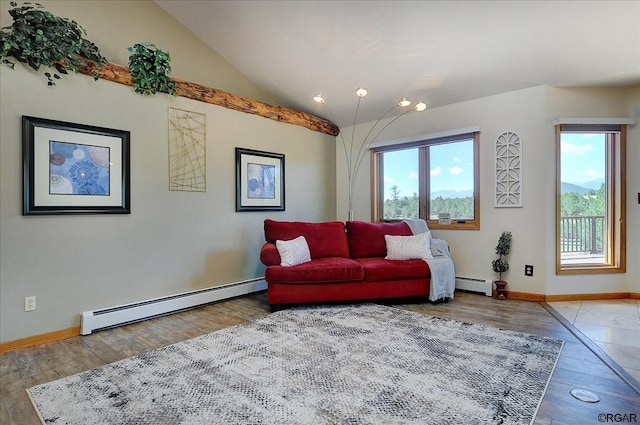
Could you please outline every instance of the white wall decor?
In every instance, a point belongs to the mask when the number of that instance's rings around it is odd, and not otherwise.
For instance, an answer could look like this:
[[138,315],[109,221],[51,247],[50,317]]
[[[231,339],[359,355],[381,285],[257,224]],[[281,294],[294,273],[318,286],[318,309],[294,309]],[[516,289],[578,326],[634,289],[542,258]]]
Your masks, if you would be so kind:
[[495,157],[495,188],[494,207],[522,207],[522,141],[518,134],[511,132],[504,132],[498,136],[496,140],[494,153]]

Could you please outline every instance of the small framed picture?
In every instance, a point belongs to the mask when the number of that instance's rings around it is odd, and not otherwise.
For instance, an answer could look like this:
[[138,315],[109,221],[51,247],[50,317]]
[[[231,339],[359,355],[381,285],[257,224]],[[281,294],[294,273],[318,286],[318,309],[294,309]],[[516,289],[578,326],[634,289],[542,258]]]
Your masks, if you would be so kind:
[[449,213],[439,213],[438,216],[439,224],[451,224],[451,214]]
[[236,212],[251,211],[263,211],[267,210],[280,211],[285,211],[285,180],[284,176],[285,158],[283,154],[272,153],[242,148],[236,148]]
[[27,116],[22,116],[23,167],[23,215],[86,214],[130,214],[130,132],[86,125],[51,120]]

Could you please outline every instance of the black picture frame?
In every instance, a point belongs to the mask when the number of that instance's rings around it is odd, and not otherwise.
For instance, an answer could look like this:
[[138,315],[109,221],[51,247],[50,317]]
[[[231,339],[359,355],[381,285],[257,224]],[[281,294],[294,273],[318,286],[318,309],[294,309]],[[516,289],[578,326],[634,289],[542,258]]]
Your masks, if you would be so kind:
[[281,154],[242,148],[235,148],[236,166],[236,212],[257,211],[285,211],[285,155]]
[[126,131],[22,115],[23,173],[23,215],[96,214],[130,214],[130,132]]

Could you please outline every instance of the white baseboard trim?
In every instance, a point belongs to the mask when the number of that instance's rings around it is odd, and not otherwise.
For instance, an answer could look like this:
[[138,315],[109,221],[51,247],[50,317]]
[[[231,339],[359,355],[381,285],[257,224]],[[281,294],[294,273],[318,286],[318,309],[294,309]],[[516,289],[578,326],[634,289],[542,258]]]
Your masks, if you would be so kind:
[[493,285],[492,281],[487,279],[475,278],[456,276],[455,281],[455,285],[456,289],[483,293],[487,296],[492,296],[493,289]]
[[81,313],[81,335],[89,335],[94,331],[111,328],[152,318],[187,309],[217,301],[261,291],[268,287],[263,277],[249,280],[163,297],[92,311],[85,311]]

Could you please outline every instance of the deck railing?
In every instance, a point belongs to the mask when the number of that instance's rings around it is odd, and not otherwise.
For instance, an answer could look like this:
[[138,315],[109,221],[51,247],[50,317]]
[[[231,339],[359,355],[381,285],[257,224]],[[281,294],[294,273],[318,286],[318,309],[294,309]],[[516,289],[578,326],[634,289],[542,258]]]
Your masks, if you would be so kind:
[[561,218],[560,233],[561,253],[578,253],[603,254],[603,243],[605,240],[605,216],[566,216]]

